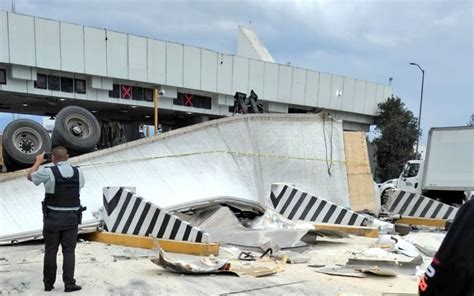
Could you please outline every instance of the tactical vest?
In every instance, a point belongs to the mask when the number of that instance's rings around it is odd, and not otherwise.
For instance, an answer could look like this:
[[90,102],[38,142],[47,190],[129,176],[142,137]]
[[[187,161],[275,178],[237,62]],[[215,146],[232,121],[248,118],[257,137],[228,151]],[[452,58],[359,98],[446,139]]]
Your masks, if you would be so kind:
[[55,207],[80,207],[80,191],[79,176],[79,172],[78,168],[72,167],[74,173],[72,177],[68,178],[63,177],[60,172],[58,166],[53,166],[49,169],[51,169],[55,179],[55,186],[54,193],[45,193],[45,205]]

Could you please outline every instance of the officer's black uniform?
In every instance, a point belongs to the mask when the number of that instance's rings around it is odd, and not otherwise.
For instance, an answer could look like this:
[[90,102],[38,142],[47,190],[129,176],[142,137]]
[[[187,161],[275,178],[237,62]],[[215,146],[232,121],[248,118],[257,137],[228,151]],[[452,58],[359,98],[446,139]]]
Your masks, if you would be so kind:
[[53,194],[46,192],[43,204],[44,218],[43,233],[45,244],[43,279],[46,291],[52,289],[56,279],[56,272],[57,266],[56,262],[59,243],[62,247],[63,257],[63,279],[66,290],[70,289],[76,285],[74,277],[75,261],[75,250],[77,238],[78,226],[81,214],[80,210],[58,210],[62,208],[80,208],[80,195],[79,172],[78,168],[73,167],[74,172],[72,178],[64,178],[60,172],[58,166],[51,167],[55,180],[55,189]]
[[453,296],[474,296],[474,200],[471,199],[460,208],[453,223],[450,227],[440,247],[431,264],[427,269],[424,276],[419,283],[419,295],[426,296],[442,296],[446,295]]

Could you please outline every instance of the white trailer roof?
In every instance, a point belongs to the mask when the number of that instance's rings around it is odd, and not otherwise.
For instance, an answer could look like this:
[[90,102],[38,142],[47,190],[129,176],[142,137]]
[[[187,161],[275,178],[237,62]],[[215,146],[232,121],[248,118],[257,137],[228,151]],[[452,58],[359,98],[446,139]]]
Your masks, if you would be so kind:
[[[127,186],[136,187],[137,194],[161,207],[166,208],[221,196],[228,196],[263,205],[269,204],[271,184],[277,182],[285,182],[344,207],[350,207],[344,149],[342,123],[321,115],[294,115],[261,114],[255,115],[237,116],[208,122],[169,132],[156,137],[143,139],[108,149],[84,155],[71,160],[73,164],[81,166],[87,182],[81,193],[82,204],[89,207],[84,216],[84,222],[96,221],[93,215],[102,205],[102,191],[104,186]],[[17,234],[42,229],[42,219],[40,203],[44,194],[44,188],[35,186],[25,179],[25,170],[0,176],[0,239]]]

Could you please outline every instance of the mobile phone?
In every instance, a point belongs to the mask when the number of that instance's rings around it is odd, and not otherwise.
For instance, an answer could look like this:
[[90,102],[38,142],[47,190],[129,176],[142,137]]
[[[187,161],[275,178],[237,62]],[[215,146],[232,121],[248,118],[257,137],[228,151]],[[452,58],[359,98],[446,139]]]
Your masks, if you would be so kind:
[[44,160],[47,161],[51,161],[52,159],[52,154],[50,153],[44,153]]

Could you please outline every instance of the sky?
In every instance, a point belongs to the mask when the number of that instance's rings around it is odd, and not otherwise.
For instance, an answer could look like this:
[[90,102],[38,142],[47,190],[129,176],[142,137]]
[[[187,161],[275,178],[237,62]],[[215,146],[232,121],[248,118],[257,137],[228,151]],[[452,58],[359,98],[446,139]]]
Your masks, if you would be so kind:
[[[277,62],[282,63],[290,62],[292,65],[386,84],[391,76],[394,95],[400,97],[409,109],[418,117],[421,83],[421,71],[408,63],[416,61],[425,71],[425,79],[421,125],[423,132],[422,144],[430,127],[465,125],[474,112],[473,59],[474,35],[474,8],[473,1],[441,0],[345,0],[295,1],[218,0],[212,1],[164,0],[136,0],[132,1],[116,0],[15,0],[16,12],[103,28],[192,45],[235,54],[238,25],[248,25],[257,33]],[[0,0],[0,10],[11,10],[11,0]],[[12,115],[0,115],[0,128],[4,119],[10,119]]]

